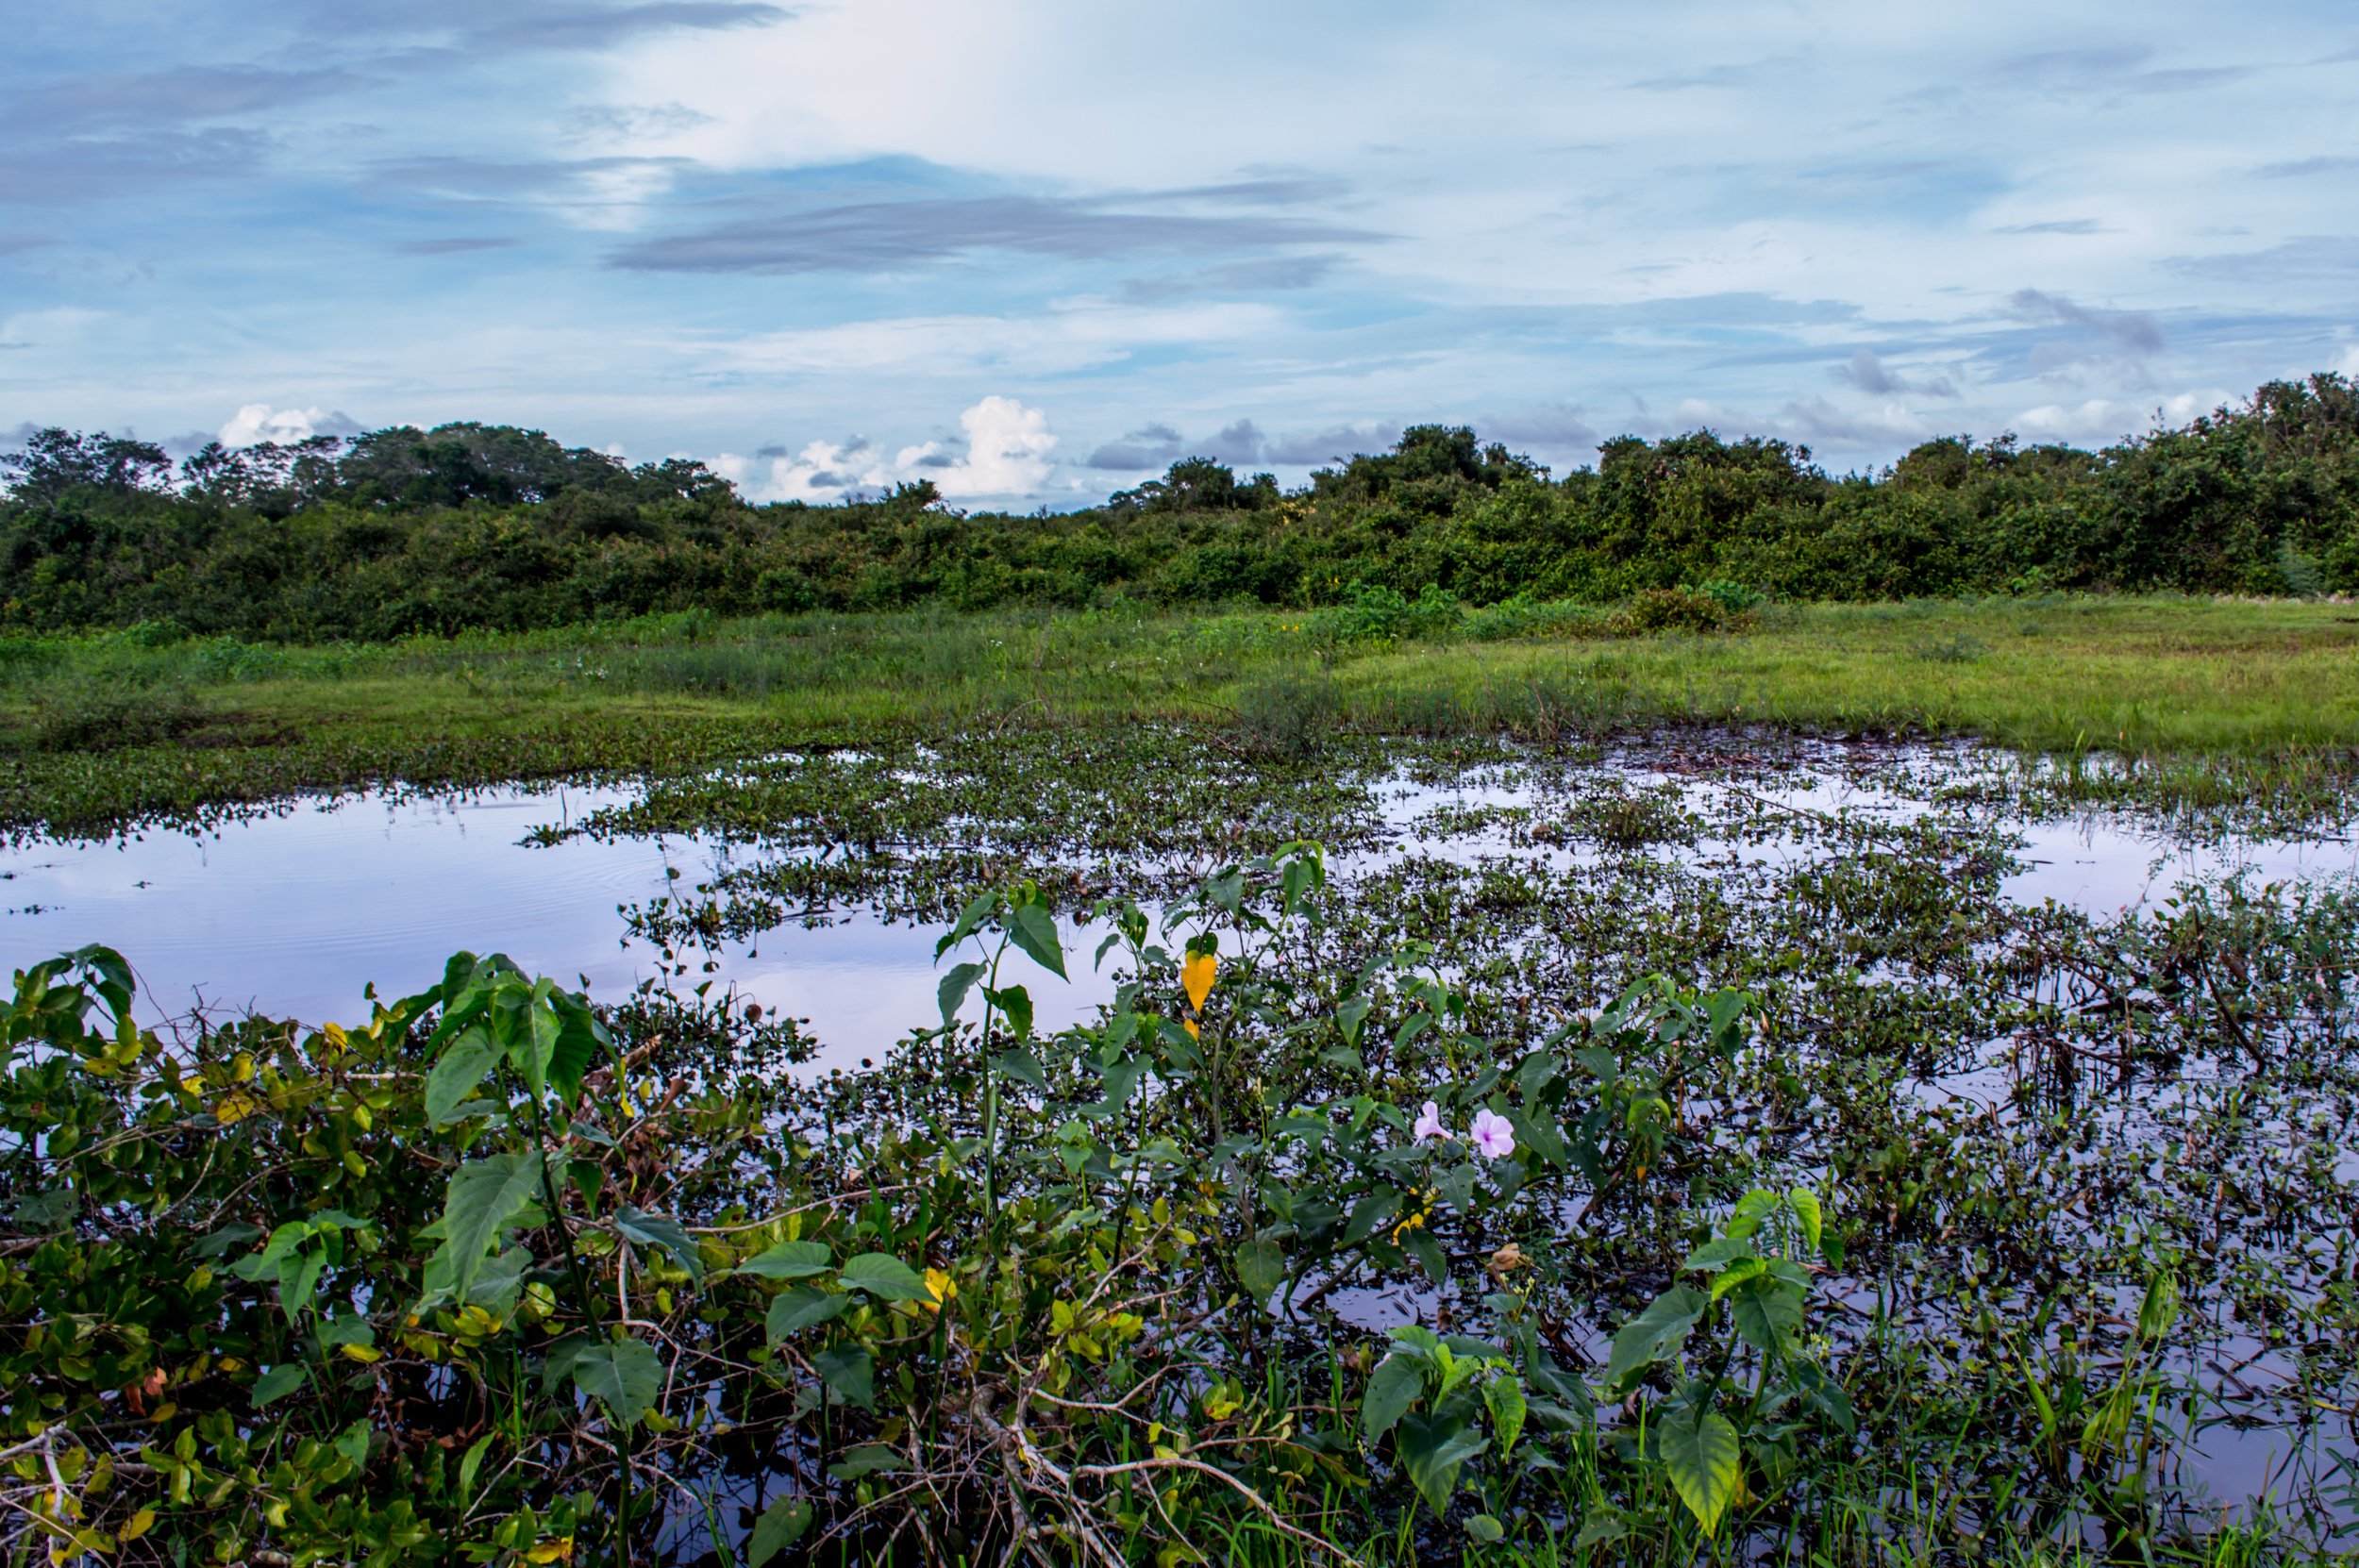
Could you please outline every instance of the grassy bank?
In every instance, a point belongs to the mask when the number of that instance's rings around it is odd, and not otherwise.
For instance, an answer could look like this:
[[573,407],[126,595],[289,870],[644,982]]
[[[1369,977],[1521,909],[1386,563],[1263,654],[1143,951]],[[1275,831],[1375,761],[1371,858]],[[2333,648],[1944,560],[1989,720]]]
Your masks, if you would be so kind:
[[2111,754],[2215,787],[2224,769],[2262,782],[2347,772],[2359,732],[2359,609],[2334,603],[2052,597],[1863,606],[1768,606],[1717,631],[1634,631],[1626,616],[1571,607],[1501,607],[1435,621],[1347,612],[875,614],[718,618],[699,612],[560,631],[300,648],[125,633],[0,641],[0,825],[94,828],[161,813],[203,812],[301,790],[399,781],[437,786],[594,771],[668,770],[777,747],[1010,725],[1178,723],[1208,726],[1231,746],[1285,749],[1325,731],[1595,735],[1667,724],[1749,725],[1836,735],[1967,735],[2027,750]]

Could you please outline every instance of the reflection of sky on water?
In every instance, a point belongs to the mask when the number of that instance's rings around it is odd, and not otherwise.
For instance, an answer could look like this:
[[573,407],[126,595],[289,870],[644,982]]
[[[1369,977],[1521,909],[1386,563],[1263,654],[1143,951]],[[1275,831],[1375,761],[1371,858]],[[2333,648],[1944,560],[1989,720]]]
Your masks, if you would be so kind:
[[[665,969],[659,950],[628,938],[621,909],[685,891],[761,851],[685,838],[574,838],[547,847],[524,842],[528,832],[631,799],[628,790],[494,790],[454,799],[309,801],[197,836],[158,832],[129,843],[34,844],[0,851],[0,967],[14,967],[89,942],[119,947],[138,968],[153,1016],[205,1003],[314,1021],[363,1017],[363,984],[398,996],[435,978],[453,949],[504,950],[525,967],[611,998]],[[1419,831],[1420,819],[1443,807],[1530,808],[1540,824],[1565,816],[1574,797],[1598,791],[1665,792],[1710,821],[1736,809],[1736,790],[1772,806],[1765,832],[1646,848],[1644,854],[1781,862],[1827,856],[1827,838],[1775,826],[1781,809],[1904,823],[1930,809],[1916,792],[1824,759],[1807,775],[1775,774],[1736,783],[1667,774],[1636,757],[1600,768],[1479,771],[1440,785],[1388,779],[1376,790],[1386,842],[1330,862],[1339,880],[1377,871],[1405,854],[1512,857],[1563,867],[1601,858],[1590,841],[1516,843],[1496,822],[1450,837]],[[936,989],[944,968],[973,951],[934,961],[937,927],[898,925],[855,910],[814,928],[793,925],[687,959],[681,987],[710,979],[769,1009],[810,1020],[821,1067],[855,1068],[937,1017]],[[2096,814],[2007,825],[2021,837],[2020,866],[2002,885],[2016,900],[2055,899],[2103,915],[2166,898],[2183,881],[2242,871],[2255,883],[2359,879],[2359,846],[2351,840],[2180,842],[2148,823]],[[2297,1456],[2284,1428],[2217,1423],[2167,1458],[2170,1484],[2221,1500],[2286,1492],[2288,1460],[2319,1470],[2348,1451],[2334,1443]],[[1069,985],[1012,952],[1003,978],[1031,991],[1045,1030],[1083,1020],[1112,997],[1118,976],[1091,969],[1099,932],[1066,928]],[[1374,1327],[1419,1315],[1418,1292],[1344,1289],[1327,1303],[1348,1321]],[[2013,1072],[1994,1057],[1923,1088],[1999,1106]],[[2228,1398],[2213,1416],[2235,1413],[2235,1384],[2210,1366],[2196,1371]],[[2261,1385],[2281,1386],[2291,1368],[2265,1356],[2252,1375]],[[2232,1334],[2209,1347],[2234,1360]]]
[[[225,826],[199,836],[157,831],[130,843],[41,843],[0,852],[0,964],[12,969],[92,942],[117,947],[136,967],[151,1018],[205,1004],[312,1021],[364,1019],[363,986],[398,997],[436,980],[452,951],[505,952],[528,972],[590,982],[592,996],[613,999],[663,968],[658,949],[627,939],[618,906],[639,904],[709,876],[726,852],[686,837],[567,841],[544,847],[521,842],[531,829],[627,800],[628,791],[494,791],[459,799],[393,801],[373,796],[300,803],[279,814]],[[858,911],[814,930],[792,926],[723,949],[711,978],[771,1009],[811,1019],[827,1065],[854,1066],[911,1030],[937,1022],[935,929],[893,925]],[[1028,986],[1044,1028],[1079,1022],[1113,994],[1113,978],[1089,973],[1096,939],[1068,935],[1070,986],[1013,955],[1002,978]],[[704,955],[683,954],[690,970],[676,985],[702,981]]]
[[[612,997],[662,970],[659,951],[627,939],[619,910],[694,885],[745,854],[687,837],[575,839],[545,847],[522,842],[528,831],[629,800],[625,789],[511,789],[444,799],[309,801],[196,836],[157,831],[130,843],[32,844],[0,852],[0,959],[11,968],[89,942],[114,945],[134,962],[152,1007],[177,1013],[200,996],[209,1005],[314,1020],[360,1018],[364,983],[397,996],[433,980],[452,950],[505,951],[528,971],[589,981],[593,996]],[[769,1009],[811,1020],[826,1065],[851,1067],[936,1017],[935,929],[890,924],[859,910],[814,929],[793,925],[710,955],[690,955],[686,985],[710,977]],[[2359,876],[2359,845],[2349,840],[2176,846],[2150,826],[2093,816],[2020,825],[2028,865],[2004,884],[2016,899],[2055,898],[2102,913],[2164,896],[2182,879],[2243,867],[2268,880]],[[1598,770],[1541,771],[1541,785],[1479,774],[1440,787],[1395,781],[1378,790],[1380,814],[1402,834],[1382,850],[1337,859],[1332,871],[1346,878],[1410,849],[1461,856],[1509,851],[1505,835],[1486,830],[1450,841],[1418,839],[1411,825],[1441,804],[1549,807],[1598,781]],[[1906,792],[1848,776],[1831,753],[1819,768],[1741,786],[1757,796],[1814,813],[1849,811],[1899,821],[1926,809]],[[1069,936],[1070,985],[1014,957],[1005,977],[1028,986],[1045,1029],[1084,1019],[1113,994],[1116,977],[1090,970],[1096,934]],[[1674,782],[1685,803],[1712,814],[1718,784],[1667,775],[1636,759],[1608,766],[1620,787],[1646,792]],[[1824,854],[1824,845],[1776,837],[1705,846],[1753,859]],[[1548,859],[1594,859],[1594,845],[1531,846],[1513,852]]]

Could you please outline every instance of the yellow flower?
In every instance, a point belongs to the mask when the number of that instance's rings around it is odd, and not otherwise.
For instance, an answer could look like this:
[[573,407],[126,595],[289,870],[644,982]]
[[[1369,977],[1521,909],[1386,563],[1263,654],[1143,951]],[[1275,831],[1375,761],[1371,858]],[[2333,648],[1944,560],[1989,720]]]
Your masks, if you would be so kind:
[[1192,1008],[1200,1011],[1215,981],[1218,964],[1217,956],[1210,951],[1189,954],[1182,965],[1182,984]]
[[939,1312],[942,1307],[956,1296],[957,1291],[956,1283],[945,1271],[929,1266],[925,1272],[925,1286],[931,1299],[928,1304],[930,1309]]

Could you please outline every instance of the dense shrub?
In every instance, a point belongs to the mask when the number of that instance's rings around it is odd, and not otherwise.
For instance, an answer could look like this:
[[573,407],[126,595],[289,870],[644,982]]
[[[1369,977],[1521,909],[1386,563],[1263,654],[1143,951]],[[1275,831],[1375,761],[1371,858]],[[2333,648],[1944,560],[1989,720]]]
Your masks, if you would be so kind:
[[473,425],[375,432],[351,442],[198,453],[173,476],[159,449],[110,436],[45,431],[0,464],[0,627],[46,630],[166,622],[192,633],[305,641],[539,627],[702,607],[735,612],[1107,603],[1339,605],[1380,618],[1430,588],[1454,607],[1516,601],[1618,604],[1638,593],[1722,581],[1791,598],[1862,600],[2064,590],[2304,593],[2359,591],[2359,392],[2341,375],[2264,386],[2246,406],[2097,452],[1949,436],[1924,442],[1880,475],[1829,477],[1800,446],[1709,433],[1607,442],[1598,465],[1561,479],[1462,427],[1414,426],[1389,452],[1350,458],[1294,492],[1197,458],[1096,508],[1061,515],[962,514],[924,483],[837,505],[749,505],[698,464],[677,461],[633,469],[529,431]]

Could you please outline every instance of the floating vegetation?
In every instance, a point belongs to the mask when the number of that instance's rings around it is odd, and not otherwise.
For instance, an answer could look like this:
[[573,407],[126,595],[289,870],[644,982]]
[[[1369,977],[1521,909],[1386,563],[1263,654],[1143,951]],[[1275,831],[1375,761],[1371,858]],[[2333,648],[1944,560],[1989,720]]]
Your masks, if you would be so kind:
[[[668,781],[544,838],[686,834],[736,848],[721,869],[627,911],[681,982],[782,926],[876,911],[941,932],[937,976],[871,1072],[827,1071],[828,1041],[713,985],[594,1007],[494,960],[456,959],[439,984],[338,1028],[246,1020],[140,1029],[121,960],[96,949],[25,972],[0,1024],[0,1292],[13,1303],[0,1358],[17,1541],[142,1556],[525,1560],[1182,1561],[1876,1562],[2327,1561],[2359,1535],[2359,885],[2239,870],[2237,807],[2147,816],[2162,873],[2153,898],[2085,897],[2048,859],[2096,776],[1966,750],[1849,748],[1677,734],[1609,749],[1333,737],[1313,759],[1246,755],[1177,726],[798,751]],[[1038,1027],[1050,992],[1097,972],[1111,998],[1077,1028]],[[2266,827],[2331,839],[2351,814],[2324,794]]]

